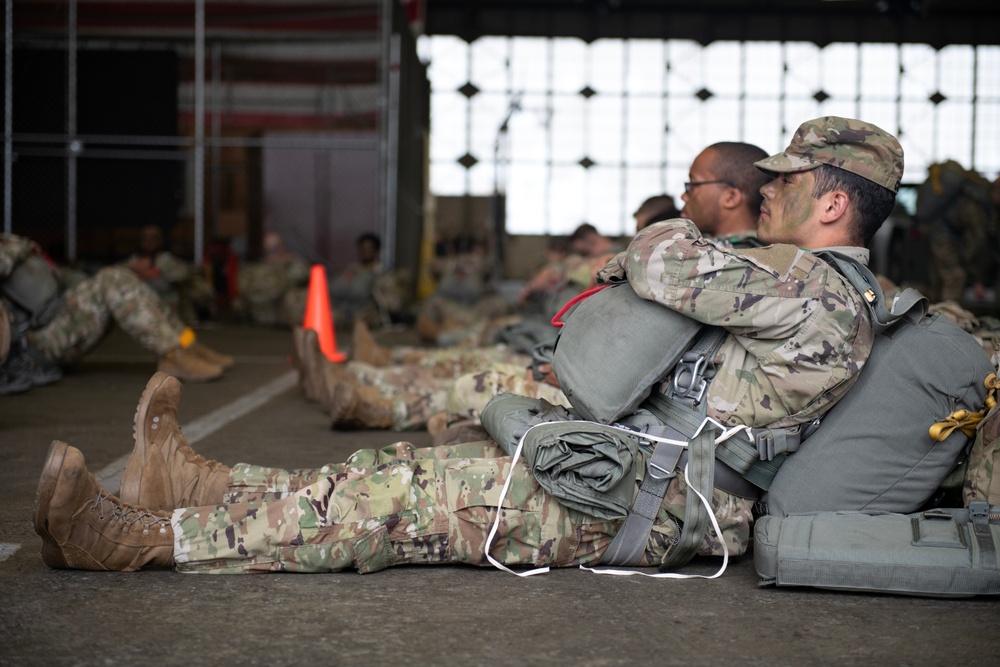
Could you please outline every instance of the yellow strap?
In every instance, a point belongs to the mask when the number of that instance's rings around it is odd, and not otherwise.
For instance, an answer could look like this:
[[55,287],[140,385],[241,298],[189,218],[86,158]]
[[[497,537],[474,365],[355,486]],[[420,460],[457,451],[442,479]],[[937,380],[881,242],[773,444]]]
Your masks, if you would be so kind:
[[193,330],[188,326],[179,336],[179,340],[180,346],[184,349],[186,349],[192,345],[196,340],[196,336]]
[[989,389],[983,409],[977,412],[961,409],[952,413],[943,421],[933,424],[929,430],[930,437],[934,440],[940,442],[948,438],[956,429],[960,429],[969,437],[973,437],[977,427],[987,413],[996,403],[995,393],[1000,386],[1000,380],[995,373],[991,373],[984,381],[984,385]]
[[997,403],[996,394],[998,389],[1000,389],[1000,378],[994,373],[992,373],[985,379],[984,384],[989,390],[988,394],[985,401],[985,410],[987,411],[993,408]]
[[949,437],[955,429],[961,429],[967,436],[972,437],[975,432],[975,428],[984,416],[984,412],[972,412],[962,409],[954,412],[947,417],[944,421],[933,424],[929,430],[930,437],[934,440],[939,442],[943,441]]

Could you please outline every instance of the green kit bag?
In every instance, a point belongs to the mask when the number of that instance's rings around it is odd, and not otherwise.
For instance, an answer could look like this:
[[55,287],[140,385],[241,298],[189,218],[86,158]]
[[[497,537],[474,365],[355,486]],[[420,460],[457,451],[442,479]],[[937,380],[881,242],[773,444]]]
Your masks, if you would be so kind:
[[689,347],[703,325],[656,302],[639,297],[627,282],[609,285],[589,293],[570,310],[556,340],[551,362],[563,390],[577,414],[589,420],[609,424],[635,412],[657,381],[662,380]]

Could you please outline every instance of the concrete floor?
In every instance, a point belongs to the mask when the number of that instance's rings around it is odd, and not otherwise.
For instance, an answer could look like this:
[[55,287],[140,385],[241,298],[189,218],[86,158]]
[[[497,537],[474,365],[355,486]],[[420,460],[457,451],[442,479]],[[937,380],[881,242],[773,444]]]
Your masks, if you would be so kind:
[[[1000,665],[997,601],[992,599],[942,600],[804,590],[759,589],[750,556],[736,561],[721,579],[680,581],[598,576],[574,569],[523,579],[495,570],[453,566],[399,568],[364,576],[353,573],[240,577],[182,576],[173,572],[107,573],[50,570],[42,561],[32,523],[32,507],[39,474],[50,441],[58,438],[84,450],[90,470],[114,476],[116,463],[132,449],[132,419],[137,400],[154,369],[152,357],[117,331],[61,382],[0,401],[0,665],[273,665],[326,663],[336,665],[629,665],[643,663],[698,665]],[[221,327],[199,331],[202,341],[236,356],[239,364],[217,383],[185,386],[181,414],[186,433],[199,432],[196,450],[229,464],[243,460],[286,467],[316,466],[341,459],[356,449],[404,439],[428,445],[427,433],[333,433],[318,406],[306,402],[290,376],[291,334],[267,329]],[[256,409],[211,433],[202,428],[205,416],[262,387],[282,387],[289,387]],[[713,572],[717,563],[703,561],[688,571]]]

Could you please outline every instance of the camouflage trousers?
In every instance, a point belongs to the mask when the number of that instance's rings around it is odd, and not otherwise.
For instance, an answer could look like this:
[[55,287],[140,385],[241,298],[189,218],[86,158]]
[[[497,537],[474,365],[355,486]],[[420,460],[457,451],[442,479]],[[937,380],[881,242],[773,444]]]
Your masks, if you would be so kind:
[[[378,388],[381,396],[393,400],[393,430],[405,431],[424,428],[430,416],[448,409],[450,396],[455,393],[456,379],[476,370],[501,366],[523,375],[530,360],[502,345],[481,348],[430,350],[409,347],[405,353],[409,355],[407,363],[378,368],[362,362],[350,361],[345,369],[354,382]],[[470,407],[456,417],[471,416],[470,410],[483,407],[496,391],[485,382],[464,383],[461,391],[472,390],[474,394],[464,398]]]
[[527,355],[520,354],[504,344],[466,348],[448,348],[440,349],[400,346],[392,348],[391,366],[413,366],[427,371],[434,377],[455,379],[462,375],[483,369],[497,363],[516,364],[527,367],[531,360]]
[[144,347],[160,355],[178,346],[179,338],[185,327],[174,312],[131,270],[121,267],[106,267],[65,292],[63,304],[52,321],[40,328],[28,333],[28,341],[48,358],[63,364],[75,363],[97,344],[115,322],[131,337]]
[[[499,530],[489,553],[505,565],[558,566],[595,565],[623,522],[600,520],[559,504],[540,487],[522,460],[514,463],[491,440],[443,447],[417,448],[403,441],[379,450],[360,450],[343,463],[312,470],[288,471],[242,464],[231,469],[229,492],[221,505],[175,509],[172,519],[175,564],[177,571],[224,574],[267,572],[331,572],[353,567],[363,574],[402,564],[488,564],[483,552],[500,503],[501,490],[510,475],[511,483],[500,510]],[[641,563],[652,566],[661,560],[667,548],[679,538],[678,510],[683,517],[683,480],[674,480],[654,523]],[[713,503],[731,553],[745,552],[749,526],[749,507],[733,508],[717,490]],[[721,543],[707,538],[699,553],[721,553]]]
[[559,388],[532,380],[529,376],[530,372],[523,366],[499,363],[484,370],[463,375],[453,383],[446,396],[445,407],[451,421],[459,419],[478,418],[483,409],[492,397],[501,393],[511,393],[545,400],[554,405],[561,405],[567,408],[571,407],[565,395]]
[[528,379],[526,367],[515,363],[495,363],[485,365],[486,370],[462,375],[456,379],[435,376],[433,370],[414,365],[379,368],[360,362],[348,362],[346,369],[354,381],[378,388],[382,397],[392,400],[393,423],[392,428],[399,431],[423,429],[432,415],[442,412],[448,412],[448,422],[477,417],[493,395],[504,392],[545,399],[552,403],[569,407],[568,401],[558,388]]

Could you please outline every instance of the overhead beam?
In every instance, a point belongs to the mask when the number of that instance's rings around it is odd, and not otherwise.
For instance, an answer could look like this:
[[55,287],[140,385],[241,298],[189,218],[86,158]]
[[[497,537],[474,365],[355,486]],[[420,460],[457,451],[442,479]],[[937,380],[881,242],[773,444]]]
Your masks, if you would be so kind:
[[428,34],[453,34],[470,41],[481,36],[538,36],[575,37],[588,41],[604,38],[690,39],[705,44],[720,40],[809,41],[822,46],[834,42],[926,43],[939,48],[949,44],[1000,45],[1000,11],[993,0],[989,2],[961,1],[928,5],[919,12],[894,0],[840,1],[804,0],[793,3],[763,3],[705,0],[697,4],[662,2],[655,3],[594,1],[562,2],[499,0],[428,0],[425,29]]

